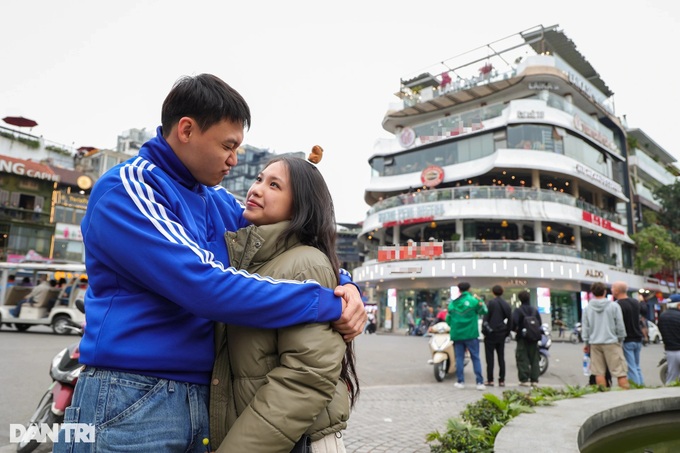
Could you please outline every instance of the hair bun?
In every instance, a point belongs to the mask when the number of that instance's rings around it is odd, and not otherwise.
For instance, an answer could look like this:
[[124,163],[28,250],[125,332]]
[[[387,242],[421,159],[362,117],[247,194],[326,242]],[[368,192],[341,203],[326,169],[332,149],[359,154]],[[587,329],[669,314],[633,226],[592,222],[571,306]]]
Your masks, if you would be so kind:
[[312,148],[311,152],[308,157],[308,160],[314,164],[318,164],[321,160],[323,156],[323,149],[318,145],[314,145]]

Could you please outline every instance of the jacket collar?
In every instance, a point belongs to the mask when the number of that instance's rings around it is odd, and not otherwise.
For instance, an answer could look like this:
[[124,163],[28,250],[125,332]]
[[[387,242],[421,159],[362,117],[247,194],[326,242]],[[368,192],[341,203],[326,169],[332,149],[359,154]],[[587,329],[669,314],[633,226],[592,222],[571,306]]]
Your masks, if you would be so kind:
[[289,225],[290,221],[285,221],[274,224],[260,226],[250,225],[235,232],[226,232],[225,237],[229,251],[230,261],[230,265],[238,269],[249,269],[258,268],[267,262],[281,254],[285,251],[299,245],[300,243],[298,238],[294,237],[289,240],[285,248],[278,243],[278,239],[284,230]]
[[156,129],[156,136],[145,143],[141,148],[139,152],[140,156],[148,160],[165,171],[171,178],[183,186],[195,190],[197,186],[201,186],[198,182],[191,174],[184,164],[180,161],[174,151],[163,137],[161,125]]

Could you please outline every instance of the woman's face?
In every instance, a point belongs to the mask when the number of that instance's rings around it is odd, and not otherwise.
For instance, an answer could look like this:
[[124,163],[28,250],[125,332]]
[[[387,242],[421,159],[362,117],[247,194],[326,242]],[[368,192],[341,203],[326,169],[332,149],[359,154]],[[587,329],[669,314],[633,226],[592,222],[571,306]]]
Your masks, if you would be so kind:
[[250,222],[258,226],[277,223],[284,220],[291,220],[292,212],[293,196],[287,167],[282,161],[278,161],[265,168],[258,176],[248,191],[246,198],[244,216]]

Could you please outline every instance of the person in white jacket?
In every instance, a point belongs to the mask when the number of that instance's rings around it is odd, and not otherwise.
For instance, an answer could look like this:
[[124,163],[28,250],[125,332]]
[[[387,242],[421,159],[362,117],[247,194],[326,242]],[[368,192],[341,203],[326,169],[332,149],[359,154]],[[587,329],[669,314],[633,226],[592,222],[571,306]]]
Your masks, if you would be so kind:
[[595,376],[596,384],[605,387],[606,383],[605,375],[608,368],[611,375],[617,378],[619,387],[626,389],[630,388],[627,376],[628,369],[621,342],[627,337],[621,308],[618,304],[611,301],[606,298],[607,287],[601,282],[596,282],[591,285],[590,290],[594,297],[589,302],[583,313],[582,320],[582,335],[585,343],[584,352],[591,355],[591,373]]

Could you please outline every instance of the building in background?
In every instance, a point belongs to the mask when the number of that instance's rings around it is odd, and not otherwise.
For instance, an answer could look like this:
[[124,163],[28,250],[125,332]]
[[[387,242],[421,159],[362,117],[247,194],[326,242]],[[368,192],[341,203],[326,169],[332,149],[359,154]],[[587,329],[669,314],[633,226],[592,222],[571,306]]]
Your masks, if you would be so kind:
[[369,161],[373,174],[364,196],[370,207],[358,239],[368,258],[354,273],[354,280],[364,286],[371,303],[376,304],[394,329],[406,326],[404,313],[424,303],[436,308],[455,296],[457,282],[470,281],[473,292],[490,300],[492,285],[503,285],[507,299],[515,303],[517,292],[527,289],[546,322],[559,318],[569,326],[580,320],[582,307],[587,303],[591,282],[625,280],[632,290],[643,288],[669,292],[658,280],[633,274],[634,243],[631,238],[639,215],[632,202],[645,194],[643,180],[657,178],[654,170],[667,169],[659,184],[673,181],[672,158],[639,130],[630,131],[644,150],[628,150],[628,132],[614,111],[613,92],[567,36],[556,26],[538,26],[444,61],[429,70],[401,80],[400,104],[388,111],[382,122],[383,128],[394,135],[394,139],[380,141]]
[[644,213],[648,210],[657,212],[662,208],[653,196],[654,190],[664,185],[673,185],[680,173],[676,166],[677,160],[640,129],[627,129],[629,150],[628,165],[630,170],[632,199],[636,228],[644,227]]
[[363,259],[359,252],[358,237],[361,231],[361,226],[357,224],[339,223],[341,224],[337,224],[337,234],[338,234],[336,246],[338,257],[342,268],[350,272],[361,266]]
[[154,137],[157,133],[143,129],[129,129],[117,137],[117,142],[116,151],[130,155],[136,155],[143,144],[147,141]]
[[80,262],[84,261],[84,256],[79,224],[85,211],[87,200],[92,183],[91,178],[77,171],[52,166],[42,163],[0,155],[0,261],[8,261],[56,259]]

